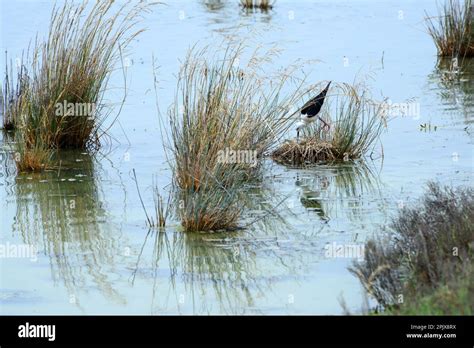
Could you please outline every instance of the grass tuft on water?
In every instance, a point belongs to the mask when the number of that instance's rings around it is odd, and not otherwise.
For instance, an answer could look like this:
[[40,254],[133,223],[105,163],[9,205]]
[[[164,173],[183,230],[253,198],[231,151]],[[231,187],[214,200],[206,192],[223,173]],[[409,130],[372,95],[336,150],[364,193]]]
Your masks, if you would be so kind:
[[457,1],[459,0],[447,0],[444,5],[439,11],[438,17],[426,17],[426,22],[429,33],[433,39],[437,48],[439,56],[464,58],[465,57],[474,57],[474,6],[471,0]]
[[[106,121],[114,109],[103,100],[110,76],[122,58],[122,53],[133,39],[144,30],[135,28],[141,19],[141,14],[149,8],[149,4],[143,2],[133,5],[129,1],[117,7],[113,1],[85,2],[77,4],[69,0],[54,8],[51,16],[49,31],[44,41],[36,39],[21,61],[14,79],[12,63],[6,65],[5,79],[1,93],[4,129],[15,129],[15,141],[20,144],[17,164],[19,170],[40,170],[43,166],[36,166],[51,157],[54,150],[67,148],[96,149],[100,147],[100,138],[107,133]],[[42,160],[32,160],[35,155],[39,156]]]
[[[261,56],[256,52],[249,58],[248,63],[240,67],[244,50],[241,44],[229,43],[217,52],[213,49],[207,47],[203,49],[192,48],[183,63],[178,78],[175,101],[169,113],[170,130],[168,143],[172,153],[173,189],[177,214],[185,231],[211,231],[236,229],[242,212],[241,199],[246,182],[257,179],[259,175],[260,159],[280,138],[290,125],[290,120],[285,117],[291,107],[304,93],[302,89],[304,80],[298,80],[295,87],[293,76],[296,67],[290,68],[275,77],[261,76],[257,73],[272,54],[267,52]],[[284,87],[291,91],[284,94]]]
[[371,99],[365,86],[361,84],[352,85],[344,84],[334,84],[327,96],[323,108],[319,116],[330,125],[329,130],[321,125],[319,120],[303,129],[302,136],[299,142],[295,139],[286,141],[272,152],[272,158],[277,162],[288,165],[297,165],[312,164],[320,162],[331,162],[355,160],[361,158],[373,150],[378,141],[381,134],[387,123],[386,117],[388,110],[385,103],[377,103]]

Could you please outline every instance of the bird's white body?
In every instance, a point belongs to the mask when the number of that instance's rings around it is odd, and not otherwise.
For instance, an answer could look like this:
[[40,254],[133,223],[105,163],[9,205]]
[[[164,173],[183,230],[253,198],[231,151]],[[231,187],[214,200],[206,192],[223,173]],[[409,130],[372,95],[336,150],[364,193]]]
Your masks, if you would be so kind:
[[300,121],[297,122],[296,127],[297,130],[300,130],[316,120],[318,118],[314,117],[309,117],[309,116],[305,114],[301,114],[300,117]]
[[298,121],[296,125],[297,137],[297,142],[299,139],[299,134],[301,130],[318,119],[319,120],[324,124],[323,129],[325,129],[329,130],[330,125],[325,121],[318,116],[309,117],[309,116],[305,114],[301,114],[300,116],[300,120]]

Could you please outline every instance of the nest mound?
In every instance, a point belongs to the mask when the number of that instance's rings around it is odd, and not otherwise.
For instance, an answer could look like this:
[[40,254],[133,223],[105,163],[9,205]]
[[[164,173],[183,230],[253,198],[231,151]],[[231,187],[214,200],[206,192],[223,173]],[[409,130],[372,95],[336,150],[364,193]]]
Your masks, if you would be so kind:
[[330,161],[334,160],[333,148],[331,144],[320,140],[310,139],[304,139],[299,142],[292,140],[287,141],[274,151],[273,151],[271,156],[276,162],[287,165],[291,165],[314,164],[314,163]]

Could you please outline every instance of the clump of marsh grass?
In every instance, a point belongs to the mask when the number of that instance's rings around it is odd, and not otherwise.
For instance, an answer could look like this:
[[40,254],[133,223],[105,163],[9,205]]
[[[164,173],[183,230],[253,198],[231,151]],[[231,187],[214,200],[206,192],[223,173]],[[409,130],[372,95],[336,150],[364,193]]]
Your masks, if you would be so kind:
[[191,189],[185,190],[180,190],[176,197],[179,197],[178,210],[178,215],[181,221],[181,224],[185,232],[213,232],[226,230],[227,231],[236,230],[238,226],[237,222],[242,213],[242,209],[238,204],[240,195],[239,188],[235,185],[225,188],[215,183],[211,183],[212,179],[202,180],[204,190],[196,192]]
[[245,9],[259,9],[265,11],[271,10],[273,8],[275,1],[269,0],[240,0],[240,5]]
[[[122,53],[133,39],[144,30],[136,28],[142,13],[149,8],[149,4],[143,2],[133,5],[127,2],[117,8],[112,1],[100,1],[90,5],[87,1],[79,5],[67,0],[63,5],[54,8],[51,16],[49,33],[43,42],[36,38],[32,50],[27,53],[18,70],[16,82],[12,81],[12,67],[6,67],[6,77],[2,93],[3,127],[15,128],[16,142],[23,144],[23,149],[27,152],[34,148],[45,153],[43,158],[47,158],[53,150],[67,148],[78,148],[83,149],[100,147],[100,140],[107,130],[105,123],[111,114],[113,108],[107,106],[103,99],[110,75],[122,58]],[[18,168],[22,169],[30,167],[19,162]],[[25,154],[20,154],[20,161],[27,160]]]
[[[424,301],[432,306],[427,313],[450,314],[474,313],[474,304],[472,294],[474,287],[473,279],[474,235],[471,230],[474,220],[474,191],[470,188],[453,189],[448,187],[440,187],[437,183],[430,182],[426,193],[416,207],[405,207],[393,221],[391,225],[392,234],[378,240],[371,240],[366,243],[364,261],[353,265],[350,269],[359,279],[369,293],[377,300],[379,304],[392,313],[408,313],[412,307]],[[442,302],[447,299],[446,294],[460,294],[467,291],[471,293],[469,301],[458,301],[461,297],[452,298],[452,305]]]
[[472,0],[466,0],[462,1],[454,0],[447,0],[437,17],[426,17],[427,27],[430,35],[434,41],[440,56],[457,57],[474,57],[474,10]]
[[39,172],[49,168],[51,165],[52,156],[54,155],[53,151],[47,149],[45,150],[41,145],[35,144],[30,144],[18,143],[16,147],[16,151],[14,154],[14,158],[17,169],[20,172]]
[[361,158],[374,148],[386,124],[386,118],[387,110],[384,103],[377,103],[370,98],[366,87],[361,84],[351,85],[345,83],[341,84],[334,84],[326,98],[324,108],[320,115],[330,125],[329,130],[321,127],[318,122],[303,129],[301,141],[293,140],[288,140],[272,152],[272,158],[279,163],[291,165],[311,164],[321,162],[331,162],[355,160]]
[[[259,160],[275,143],[290,124],[289,119],[284,117],[293,104],[302,96],[303,81],[298,81],[291,93],[284,94],[283,88],[292,82],[292,68],[275,78],[261,77],[257,71],[268,57],[261,58],[256,52],[250,58],[248,64],[242,68],[238,67],[243,51],[243,45],[230,43],[225,49],[209,57],[212,51],[208,48],[190,50],[179,73],[175,102],[169,113],[172,159],[173,183],[176,201],[177,214],[185,231],[209,231],[234,229],[238,227],[237,222],[242,212],[239,202],[245,182],[258,177]],[[243,153],[247,156],[226,156],[232,151],[236,153]]]

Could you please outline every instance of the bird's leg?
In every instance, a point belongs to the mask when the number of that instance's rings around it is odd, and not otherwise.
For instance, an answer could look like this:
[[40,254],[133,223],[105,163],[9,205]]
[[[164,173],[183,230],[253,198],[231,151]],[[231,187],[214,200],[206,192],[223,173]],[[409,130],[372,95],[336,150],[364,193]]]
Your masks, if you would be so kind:
[[324,120],[320,117],[318,115],[318,119],[324,124],[323,126],[323,130],[328,131],[330,130],[330,125]]

